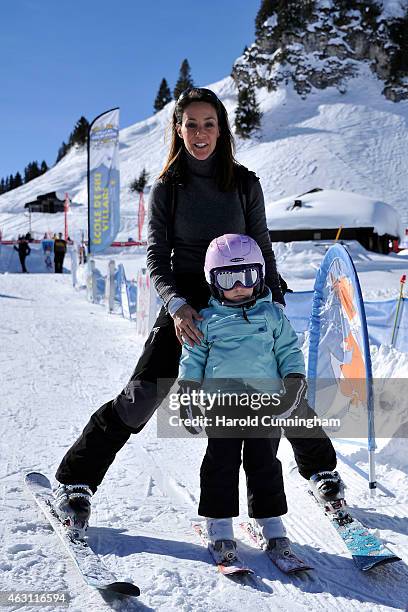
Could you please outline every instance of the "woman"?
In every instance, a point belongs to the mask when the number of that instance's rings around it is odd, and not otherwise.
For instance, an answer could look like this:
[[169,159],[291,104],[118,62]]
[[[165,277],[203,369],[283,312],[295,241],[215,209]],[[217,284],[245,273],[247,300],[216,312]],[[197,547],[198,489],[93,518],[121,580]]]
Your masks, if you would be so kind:
[[[62,485],[57,492],[56,509],[62,521],[79,532],[86,527],[90,511],[90,495],[96,490],[117,453],[132,433],[138,433],[152,416],[177,374],[183,339],[191,345],[200,342],[201,335],[194,322],[201,319],[198,311],[207,306],[210,295],[203,271],[205,255],[209,243],[217,236],[227,233],[248,234],[259,244],[266,264],[265,282],[271,290],[273,300],[284,307],[284,300],[266,224],[263,194],[257,177],[235,161],[233,154],[233,140],[225,107],[211,90],[200,88],[193,88],[181,93],[173,112],[171,146],[164,169],[152,189],[149,202],[149,226],[147,264],[152,280],[164,304],[144,347],[142,354],[128,384],[115,399],[104,404],[91,418],[80,437],[69,450],[59,466],[56,477]],[[324,469],[333,470],[336,462],[333,448],[328,440],[329,449],[325,444],[320,464]],[[308,459],[299,444],[295,454],[302,473],[309,478]]]

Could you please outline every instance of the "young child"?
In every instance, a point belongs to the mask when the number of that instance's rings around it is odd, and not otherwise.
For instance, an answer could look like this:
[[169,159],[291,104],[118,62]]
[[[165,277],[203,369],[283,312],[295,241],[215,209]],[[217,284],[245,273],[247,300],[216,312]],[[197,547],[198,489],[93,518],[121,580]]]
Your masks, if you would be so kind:
[[[288,416],[303,402],[306,391],[304,358],[298,344],[296,334],[280,307],[272,302],[271,293],[264,283],[265,262],[258,244],[247,235],[228,234],[212,240],[207,251],[205,263],[205,275],[212,294],[208,308],[201,311],[203,319],[198,325],[204,337],[200,345],[184,343],[179,370],[179,382],[182,390],[194,388],[202,384],[206,389],[220,385],[223,391],[232,389],[227,383],[254,381],[254,386],[268,382],[270,392],[279,391],[283,381],[288,390],[284,402],[284,417]],[[238,481],[242,452],[247,484],[248,511],[254,526],[268,543],[268,554],[293,555],[281,517],[287,510],[281,464],[276,456],[281,429],[275,428],[273,436],[267,437],[214,437],[210,437],[200,473],[201,493],[198,513],[206,518],[207,529],[214,558],[219,562],[236,560],[232,517],[239,515]],[[272,406],[270,415],[277,414]]]

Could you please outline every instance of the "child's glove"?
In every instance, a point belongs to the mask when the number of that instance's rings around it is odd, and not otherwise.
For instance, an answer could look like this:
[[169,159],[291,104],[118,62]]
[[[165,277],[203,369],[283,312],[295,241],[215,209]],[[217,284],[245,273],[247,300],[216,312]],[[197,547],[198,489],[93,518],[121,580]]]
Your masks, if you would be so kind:
[[279,418],[288,418],[299,408],[306,399],[307,387],[306,379],[304,375],[297,373],[293,373],[287,375],[283,380],[284,391],[278,411],[279,413]]
[[[183,402],[180,402],[179,411],[180,418],[182,421],[183,425],[188,432],[194,435],[200,434],[203,429],[200,424],[186,424],[186,420],[190,421],[198,417],[199,418],[204,416],[200,405],[192,400],[192,391],[199,391],[201,386],[199,383],[192,381],[180,381],[177,393],[183,396]],[[187,394],[190,398],[189,403],[186,399]]]

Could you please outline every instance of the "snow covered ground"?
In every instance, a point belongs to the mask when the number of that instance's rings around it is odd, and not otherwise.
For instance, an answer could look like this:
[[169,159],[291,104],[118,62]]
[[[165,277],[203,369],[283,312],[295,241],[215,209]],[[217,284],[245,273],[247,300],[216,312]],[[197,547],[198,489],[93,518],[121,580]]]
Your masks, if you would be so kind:
[[[285,521],[298,553],[317,569],[307,577],[286,577],[246,541],[240,544],[241,553],[258,575],[254,584],[238,585],[219,575],[191,529],[190,518],[195,517],[199,492],[199,468],[205,445],[204,440],[157,439],[155,418],[121,450],[94,498],[89,543],[119,577],[132,579],[143,591],[138,601],[109,599],[84,586],[62,551],[56,538],[39,513],[22,482],[24,471],[40,470],[52,477],[61,457],[80,432],[93,410],[119,392],[129,376],[142,349],[143,339],[136,336],[134,324],[85,301],[84,293],[74,291],[69,275],[5,273],[0,276],[0,328],[2,391],[0,430],[3,451],[0,463],[1,504],[0,509],[1,548],[0,553],[1,590],[68,591],[71,597],[69,609],[76,612],[114,610],[196,611],[277,610],[405,610],[408,600],[408,518],[408,459],[406,439],[380,440],[377,461],[379,487],[376,500],[369,497],[367,483],[367,455],[364,440],[336,440],[340,470],[348,486],[347,497],[360,519],[377,532],[404,561],[363,574],[356,569],[341,541],[321,516],[319,510],[305,491],[295,469],[290,445],[284,440],[279,453],[283,463],[289,511]],[[372,351],[375,377],[407,377],[408,355],[383,346]],[[372,283],[378,261],[374,261],[364,277]],[[245,517],[245,484],[241,483],[241,516]],[[305,250],[302,255],[304,271],[313,262]],[[285,272],[293,285],[296,278]]]

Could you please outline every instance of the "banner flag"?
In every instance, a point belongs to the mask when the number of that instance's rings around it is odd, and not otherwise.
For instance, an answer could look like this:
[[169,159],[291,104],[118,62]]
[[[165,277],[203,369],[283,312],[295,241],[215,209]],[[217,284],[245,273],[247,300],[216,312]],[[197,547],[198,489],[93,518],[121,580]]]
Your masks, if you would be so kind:
[[322,416],[330,410],[330,416],[346,417],[353,411],[362,415],[367,411],[368,423],[367,435],[369,451],[375,450],[374,412],[372,370],[364,305],[357,273],[350,255],[343,245],[335,244],[327,252],[316,277],[310,325],[310,334],[308,368],[309,391],[308,398],[317,415]]
[[93,254],[104,250],[112,244],[119,230],[120,224],[120,183],[119,160],[119,108],[115,108],[100,115],[90,124],[88,136],[88,216],[89,252]]
[[130,308],[130,304],[128,286],[125,271],[123,264],[119,264],[118,268],[119,274],[119,281],[120,295],[122,310],[122,316],[127,319],[131,319],[132,317]]

